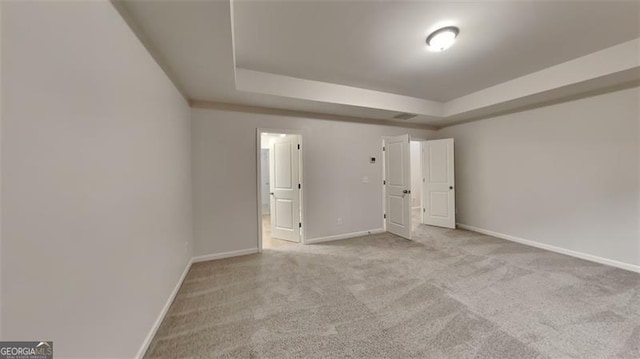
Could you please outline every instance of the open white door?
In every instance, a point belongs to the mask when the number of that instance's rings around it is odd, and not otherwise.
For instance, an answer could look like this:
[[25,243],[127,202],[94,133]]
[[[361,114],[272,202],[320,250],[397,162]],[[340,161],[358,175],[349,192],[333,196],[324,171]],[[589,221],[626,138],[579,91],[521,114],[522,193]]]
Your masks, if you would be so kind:
[[405,238],[410,239],[412,227],[411,216],[411,202],[410,153],[410,142],[409,135],[403,135],[394,137],[386,137],[384,140],[385,176],[384,182],[385,190],[385,222],[387,231]]
[[271,237],[286,240],[300,242],[300,198],[299,165],[299,135],[287,135],[284,137],[273,138],[270,147],[270,159],[269,163],[270,177],[270,195]]
[[454,139],[441,139],[443,140],[423,141],[423,188],[422,192],[423,214],[423,221],[425,224],[450,228],[455,228],[456,224],[455,220],[454,157]]

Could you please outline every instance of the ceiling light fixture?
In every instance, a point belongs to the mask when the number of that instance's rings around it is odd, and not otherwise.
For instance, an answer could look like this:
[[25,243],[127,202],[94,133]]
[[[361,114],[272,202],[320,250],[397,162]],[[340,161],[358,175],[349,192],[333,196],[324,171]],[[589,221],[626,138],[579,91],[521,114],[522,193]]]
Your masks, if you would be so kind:
[[456,38],[459,33],[459,29],[454,26],[447,26],[439,29],[433,32],[427,37],[426,42],[431,49],[435,51],[443,51],[447,49],[452,46]]

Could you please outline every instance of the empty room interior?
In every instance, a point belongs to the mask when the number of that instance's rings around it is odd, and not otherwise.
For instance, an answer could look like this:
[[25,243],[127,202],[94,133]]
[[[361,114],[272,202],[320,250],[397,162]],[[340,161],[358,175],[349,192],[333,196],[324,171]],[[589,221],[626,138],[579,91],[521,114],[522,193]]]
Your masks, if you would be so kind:
[[592,1],[166,0],[0,0],[0,357],[16,359],[45,358],[513,358],[640,359],[640,1]]

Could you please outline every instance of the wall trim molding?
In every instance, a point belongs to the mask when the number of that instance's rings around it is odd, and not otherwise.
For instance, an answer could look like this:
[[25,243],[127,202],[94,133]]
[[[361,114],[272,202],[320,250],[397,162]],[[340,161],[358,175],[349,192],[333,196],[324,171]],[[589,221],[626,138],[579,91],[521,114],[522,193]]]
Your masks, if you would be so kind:
[[137,359],[142,359],[146,353],[162,322],[167,314],[170,307],[178,293],[189,271],[194,263],[245,255],[250,254],[258,253],[257,247],[248,249],[210,254],[209,255],[197,256],[192,257],[187,263],[184,270],[177,283],[158,316],[154,324],[142,344],[135,357]]
[[137,359],[142,359],[144,356],[157,332],[167,313],[186,277],[190,269],[194,259],[189,259],[182,274],[181,275],[177,283],[158,316],[154,324],[149,332],[146,337],[143,343],[135,357]]
[[638,273],[640,273],[640,265],[636,265],[609,259],[590,254],[585,253],[563,248],[530,240],[525,239],[510,235],[481,228],[460,223],[457,223],[458,228],[467,230],[522,244],[546,250],[574,257],[585,260],[618,268]]
[[383,233],[385,229],[381,228],[376,228],[378,229],[374,229],[349,233],[342,234],[330,236],[320,237],[305,240],[305,244],[311,244],[339,240],[357,237],[375,234]]
[[247,105],[222,102],[190,99],[189,104],[191,108],[208,109],[213,110],[239,112],[280,116],[327,120],[331,121],[352,122],[366,124],[389,126],[408,128],[424,129],[435,131],[437,127],[426,124],[411,122],[397,122],[390,119],[379,119],[365,118],[343,115],[338,115],[323,113],[294,110],[282,109],[270,107]]
[[194,263],[202,262],[212,260],[227,258],[246,255],[258,253],[258,247],[240,250],[225,252],[215,253],[206,255],[198,256],[194,256],[191,261]]

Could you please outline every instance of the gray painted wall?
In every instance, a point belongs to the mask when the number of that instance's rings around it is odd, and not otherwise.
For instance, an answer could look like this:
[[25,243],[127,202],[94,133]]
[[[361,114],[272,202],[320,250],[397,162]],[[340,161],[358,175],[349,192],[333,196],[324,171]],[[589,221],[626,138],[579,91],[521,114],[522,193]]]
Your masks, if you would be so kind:
[[640,118],[639,108],[640,88],[626,90],[446,128],[436,132],[439,138],[455,137],[458,222],[469,225],[542,243],[631,264],[640,264],[640,201],[638,195],[640,188],[639,160],[640,152],[639,130]]
[[100,358],[133,358],[156,320],[191,256],[192,233],[190,147],[190,111],[187,104],[109,2],[2,2],[2,159],[2,338],[9,340],[54,340],[56,357]]
[[[304,128],[306,231],[308,239],[382,228],[382,168],[381,137],[408,133],[421,138],[456,138],[458,219],[461,223],[631,264],[640,264],[640,92],[637,88],[451,127],[437,132],[395,127],[190,108],[108,2],[1,2],[2,65],[1,130],[1,264],[2,339],[46,338],[56,341],[56,357],[133,357],[149,332],[190,257],[253,248],[257,245],[256,128]],[[371,156],[378,157],[375,165],[368,163]]]
[[[302,129],[306,130],[303,141],[304,171],[303,205],[307,206],[305,228],[308,239],[382,228],[382,136],[398,135],[408,133],[421,138],[431,138],[433,131],[410,129],[398,127],[224,111],[194,108],[192,112],[192,120],[195,234],[195,255],[220,253],[257,247],[256,138],[256,128],[288,129]],[[376,164],[368,163],[371,156],[378,158]],[[336,221],[339,217],[344,221],[340,226]],[[363,183],[363,177],[368,177],[369,183]]]

